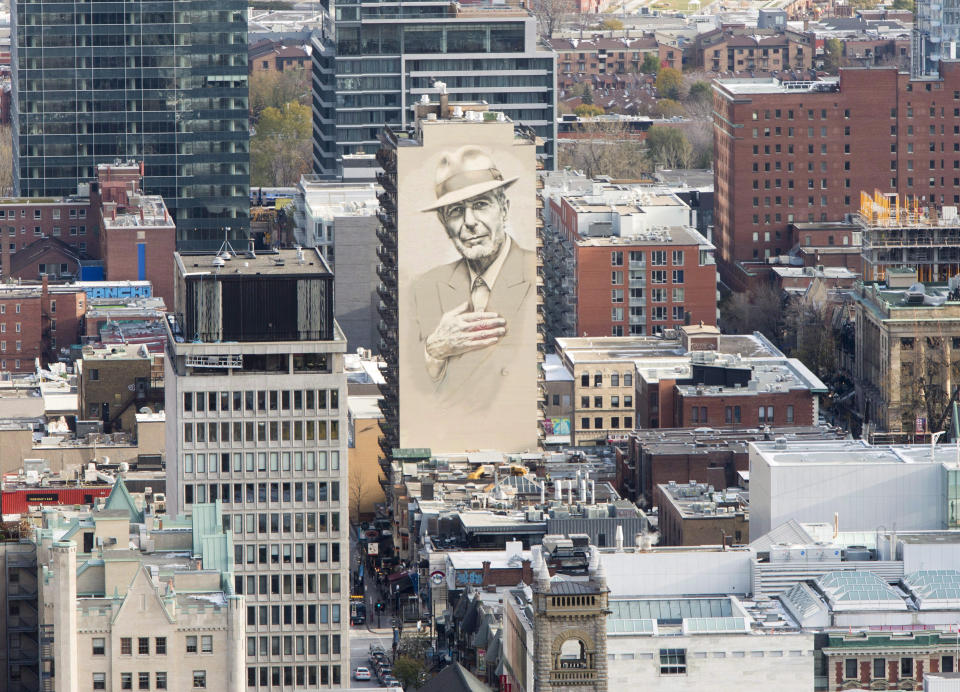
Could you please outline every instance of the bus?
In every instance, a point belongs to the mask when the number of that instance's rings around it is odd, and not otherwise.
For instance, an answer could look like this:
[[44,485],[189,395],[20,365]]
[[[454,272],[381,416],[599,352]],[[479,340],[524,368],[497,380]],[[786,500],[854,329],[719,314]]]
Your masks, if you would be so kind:
[[350,595],[350,609],[351,625],[361,625],[365,624],[366,616],[366,608],[363,595]]

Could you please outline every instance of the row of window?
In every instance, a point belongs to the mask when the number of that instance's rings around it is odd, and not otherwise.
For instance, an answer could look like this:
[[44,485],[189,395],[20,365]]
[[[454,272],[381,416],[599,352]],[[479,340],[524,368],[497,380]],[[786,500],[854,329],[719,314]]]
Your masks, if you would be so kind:
[[[238,595],[296,595],[326,593],[341,593],[341,574],[313,573],[307,574],[277,574],[253,576],[235,575],[235,590]],[[302,550],[298,554],[299,562],[303,562],[303,555]],[[297,548],[303,549],[302,544],[296,544]],[[289,554],[285,552],[284,557],[288,558]]]
[[[137,655],[151,655],[150,637],[137,637]],[[94,637],[92,641],[92,655],[105,655],[106,639],[101,637]],[[155,637],[153,651],[154,655],[165,655],[167,651],[167,637]],[[128,656],[133,654],[133,638],[123,636],[120,640],[120,654]],[[189,636],[186,641],[186,653],[196,653],[197,641],[196,636]],[[213,645],[212,636],[204,635],[202,644],[206,653],[212,653]]]
[[[223,474],[248,474],[274,472],[292,472],[340,471],[340,454],[338,450],[322,451],[247,452],[219,453],[219,472]],[[183,473],[217,473],[217,453],[184,453],[183,458]]]
[[[609,397],[609,408],[620,408],[621,402],[621,396],[614,395]],[[623,408],[633,408],[633,395],[623,395]],[[591,397],[587,396],[581,396],[580,401],[580,408],[591,408]],[[603,396],[595,396],[592,398],[593,408],[603,408]]]
[[332,635],[296,635],[247,637],[247,656],[256,657],[258,649],[257,645],[259,640],[259,656],[280,656],[282,643],[282,655],[287,656],[295,655],[300,656],[307,655],[314,656],[318,655],[318,639],[319,641],[319,654],[324,655],[341,655],[341,635],[336,634]]
[[[86,235],[86,225],[69,226],[69,236]],[[41,225],[33,227],[33,235],[40,238],[43,234]],[[62,235],[61,229],[58,225],[52,228],[52,235],[58,237]],[[16,227],[12,226],[8,226],[8,236],[13,237],[17,236]],[[20,235],[26,235],[26,227],[20,227]]]
[[[168,690],[168,677],[166,672],[156,672],[153,674],[154,684],[153,689]],[[194,670],[192,676],[193,688],[206,688],[206,670]],[[137,690],[150,690],[151,673],[147,672],[138,672],[137,677]],[[134,674],[130,672],[120,672],[120,689],[125,690],[133,689]],[[92,674],[93,690],[106,690],[106,673],[101,672]]]
[[[0,209],[0,219],[13,219],[17,218],[17,209]],[[79,209],[71,208],[69,211],[69,218],[73,219],[78,218],[86,218],[86,209],[81,208]],[[53,208],[51,211],[51,218],[56,220],[61,218],[61,209]],[[33,208],[33,219],[42,219],[42,208]],[[25,208],[19,208],[19,218],[26,218],[27,213]]]
[[302,564],[305,560],[307,564],[334,562],[340,562],[340,543],[317,543],[309,542],[292,544],[258,544],[234,545],[234,563],[238,567],[244,564],[274,565],[285,564]]
[[310,604],[305,606],[277,605],[247,605],[247,626],[281,626],[294,625],[339,624],[341,620],[341,606],[337,604]]
[[183,443],[223,442],[227,443],[295,441],[293,442],[339,440],[339,421],[321,419],[301,421],[239,421],[231,422],[183,423]]
[[[653,250],[649,252],[651,266],[667,266],[667,250]],[[645,251],[629,251],[628,256],[631,268],[646,264]],[[671,253],[671,266],[683,266],[684,262],[684,250],[673,250]],[[624,251],[611,251],[611,266],[620,267],[624,266]]]
[[[266,531],[268,514],[223,514],[223,525],[225,531],[230,531],[232,524],[233,533],[240,537],[245,531],[248,535],[272,533],[290,533],[292,520],[292,532],[301,533],[305,530],[310,534],[318,530],[323,533],[329,531],[338,532],[340,528],[340,512],[322,512],[316,513],[312,512],[302,513],[295,513],[270,513],[269,518],[270,531]],[[246,525],[244,525],[244,516],[246,516]]]
[[[709,423],[708,408],[704,406],[692,406],[690,410],[690,422],[704,424]],[[758,423],[775,423],[775,406],[758,406]],[[741,422],[741,406],[726,406],[724,413],[724,421],[728,424]],[[785,407],[785,423],[794,423],[794,405],[789,405]]]
[[[0,352],[7,352],[7,341],[3,340],[4,341],[0,341]],[[22,341],[15,341],[15,349],[18,353],[22,351]]]
[[[672,296],[672,302],[677,303],[682,303],[685,298],[685,289],[682,287],[674,287],[669,294],[667,288],[650,288],[649,293],[650,303],[666,303],[668,299],[668,295]],[[644,288],[631,287],[629,291],[630,302],[641,301],[644,299]],[[611,302],[616,303],[622,303],[624,299],[624,289],[611,289]],[[635,306],[642,310],[643,306]]]
[[[621,419],[618,415],[610,418],[609,430],[610,429],[633,429],[633,416],[624,416],[622,419],[623,424],[621,428]],[[594,430],[602,430],[606,429],[602,417],[594,417],[592,420]],[[582,417],[580,426],[581,430],[591,430],[591,418],[587,417]]]
[[[869,662],[872,680],[888,680],[889,663],[893,663],[899,672],[898,678],[912,678],[914,674],[914,657],[887,658],[874,658]],[[859,669],[860,661],[855,658],[844,659],[844,679],[859,679],[860,675]],[[954,655],[945,655],[940,658],[940,672],[949,673],[954,672]]]
[[[671,306],[653,306],[650,310],[650,317],[651,321],[665,321],[672,320],[677,321],[684,320],[686,316],[685,306],[681,305],[675,305]],[[620,322],[624,321],[624,309],[621,307],[613,307],[611,310],[611,321],[616,322]],[[634,312],[635,308],[631,308],[631,317],[637,316],[638,317],[642,316],[642,312],[638,313]]]
[[[609,375],[609,382],[608,386],[615,387],[621,386],[629,387],[633,386],[633,372],[626,372],[622,374],[615,372]],[[594,387],[604,387],[604,374],[600,372],[595,372],[592,379]],[[581,387],[590,387],[591,377],[590,373],[581,373]]]
[[259,687],[303,685],[316,686],[318,681],[317,673],[319,667],[319,685],[324,686],[332,685],[337,686],[341,684],[341,667],[337,665],[329,666],[324,665],[320,666],[286,666],[260,667],[250,666],[247,670],[247,687],[256,687],[259,683]]
[[184,412],[248,412],[287,411],[339,409],[339,391],[335,389],[331,390],[321,389],[319,390],[276,390],[204,392],[185,392],[183,396]]
[[[684,322],[676,322],[673,324],[657,324],[651,325],[650,334],[655,336],[662,335],[665,329],[678,329],[684,325]],[[631,336],[643,336],[647,334],[646,325],[642,323],[632,323],[628,325],[627,333]],[[611,326],[611,336],[618,337],[623,337],[625,333],[624,325],[616,324]]]
[[[186,504],[213,502],[219,499],[225,503],[230,503],[232,497],[236,497],[236,487],[232,496],[229,492],[229,484],[209,483],[185,484],[184,498]],[[340,502],[340,483],[335,481],[330,483],[324,482],[306,482],[303,486],[303,500],[295,500],[310,504],[318,502]],[[245,493],[246,498],[252,497],[249,493]],[[258,492],[258,497],[266,497]],[[257,500],[262,503],[267,500]],[[247,502],[254,502],[248,498]],[[297,497],[296,493],[292,497]]]
[[[666,270],[654,270],[650,272],[650,282],[653,284],[666,284],[668,275]],[[615,286],[622,286],[624,283],[624,273],[620,270],[611,271],[611,284]],[[673,269],[671,277],[673,284],[684,284],[684,270]],[[631,275],[631,285],[634,285],[634,279]]]

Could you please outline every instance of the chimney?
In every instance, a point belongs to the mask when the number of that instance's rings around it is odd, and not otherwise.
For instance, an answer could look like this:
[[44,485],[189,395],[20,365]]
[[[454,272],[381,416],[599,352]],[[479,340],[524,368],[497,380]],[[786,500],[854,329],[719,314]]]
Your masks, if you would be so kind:
[[486,586],[490,584],[491,570],[491,563],[488,559],[482,562],[482,586]]
[[449,95],[445,91],[440,94],[440,119],[445,119],[449,118],[450,109],[449,108]]
[[533,580],[533,573],[531,560],[525,558],[522,562],[522,568],[521,566],[522,573],[521,578],[522,582],[528,585],[532,584]]
[[42,310],[46,307],[49,290],[48,279],[48,275],[44,273],[41,280],[42,302]]
[[141,159],[139,166],[139,171],[141,178],[144,176],[144,163]]
[[5,281],[10,279],[10,254],[8,249],[4,248],[0,248],[0,262],[2,262],[1,270],[2,268],[2,279]]

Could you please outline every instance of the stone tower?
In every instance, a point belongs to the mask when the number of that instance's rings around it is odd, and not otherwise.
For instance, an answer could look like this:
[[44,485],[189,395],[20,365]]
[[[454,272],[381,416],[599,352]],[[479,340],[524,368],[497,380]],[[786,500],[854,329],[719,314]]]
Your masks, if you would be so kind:
[[606,620],[608,611],[608,590],[602,565],[594,547],[587,581],[552,581],[542,553],[537,553],[533,589],[534,611],[534,638],[535,692],[607,692]]

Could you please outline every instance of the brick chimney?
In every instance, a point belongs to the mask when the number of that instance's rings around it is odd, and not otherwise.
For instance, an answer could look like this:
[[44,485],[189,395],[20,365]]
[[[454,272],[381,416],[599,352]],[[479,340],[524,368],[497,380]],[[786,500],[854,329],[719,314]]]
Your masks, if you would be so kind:
[[491,583],[491,561],[485,560],[482,564],[482,580],[481,585],[486,586]]
[[522,562],[522,567],[521,580],[526,584],[531,585],[533,582],[533,573],[531,560],[525,558]]

